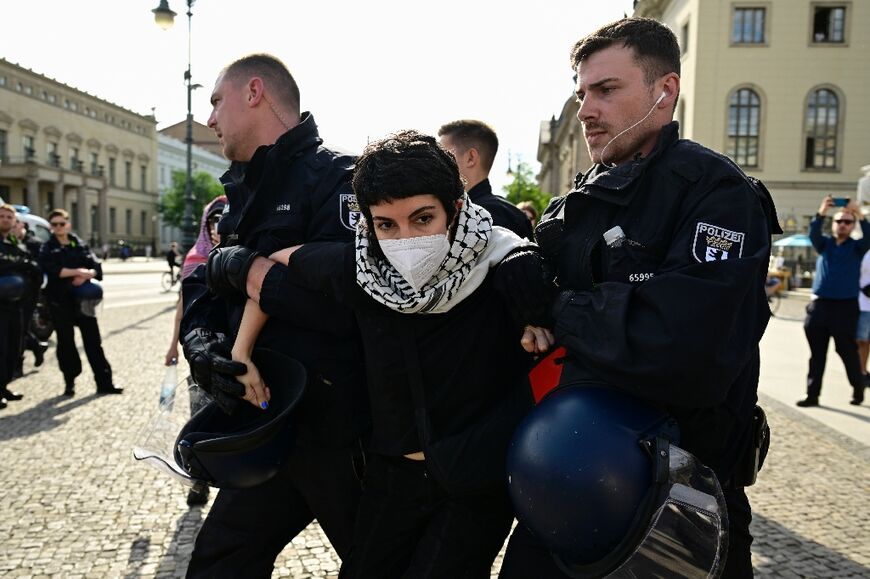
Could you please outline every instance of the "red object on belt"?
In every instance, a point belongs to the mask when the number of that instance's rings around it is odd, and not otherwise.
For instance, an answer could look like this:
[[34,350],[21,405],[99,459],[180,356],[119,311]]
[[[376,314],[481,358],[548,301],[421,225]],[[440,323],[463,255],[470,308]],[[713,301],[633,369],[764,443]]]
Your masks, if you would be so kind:
[[529,373],[529,378],[536,405],[542,399],[559,384],[565,358],[567,354],[565,347],[558,347],[542,359],[533,367]]

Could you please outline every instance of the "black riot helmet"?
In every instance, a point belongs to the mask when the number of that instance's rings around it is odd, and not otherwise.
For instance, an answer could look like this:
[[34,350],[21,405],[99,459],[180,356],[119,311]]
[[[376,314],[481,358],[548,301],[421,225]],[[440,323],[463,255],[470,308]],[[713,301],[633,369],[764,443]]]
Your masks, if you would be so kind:
[[675,421],[663,412],[623,392],[607,388],[586,385],[563,387],[550,393],[518,426],[507,454],[509,490],[518,518],[551,552],[560,568],[572,578],[608,577],[621,578],[654,576],[715,577],[721,570],[726,550],[727,515],[721,490],[713,472],[677,446],[679,434]]
[[191,478],[219,488],[249,488],[267,481],[278,472],[288,452],[293,432],[290,415],[304,393],[307,372],[300,362],[281,353],[266,349],[255,349],[251,357],[272,395],[267,410],[258,409],[245,401],[229,416],[213,401],[208,403],[192,416],[177,436],[174,452],[175,463]]
[[11,274],[0,276],[0,303],[9,303],[19,301],[27,290],[27,284],[25,280],[20,274]]

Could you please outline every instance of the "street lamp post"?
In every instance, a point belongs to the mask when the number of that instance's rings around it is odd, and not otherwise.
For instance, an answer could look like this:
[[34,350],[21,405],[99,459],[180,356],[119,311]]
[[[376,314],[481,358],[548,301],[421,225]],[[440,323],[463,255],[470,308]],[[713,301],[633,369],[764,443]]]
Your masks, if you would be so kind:
[[[192,6],[196,0],[186,0],[187,4],[188,30],[188,65],[184,77],[187,88],[187,110],[185,143],[186,147],[186,178],[185,182],[184,211],[182,222],[182,244],[185,251],[194,245],[196,235],[196,226],[193,213],[195,202],[193,191],[192,160],[193,130],[192,91],[202,86],[192,83],[191,66],[191,38]],[[173,25],[176,13],[169,8],[168,0],[160,0],[159,6],[152,10],[156,23],[165,30]]]

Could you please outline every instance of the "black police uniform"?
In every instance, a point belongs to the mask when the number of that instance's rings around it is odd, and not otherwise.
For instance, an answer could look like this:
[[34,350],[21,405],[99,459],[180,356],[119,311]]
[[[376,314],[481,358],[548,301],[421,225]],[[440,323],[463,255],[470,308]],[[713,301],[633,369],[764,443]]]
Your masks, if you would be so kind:
[[[352,529],[361,490],[358,470],[362,469],[361,438],[369,426],[361,345],[352,312],[321,293],[310,292],[303,297],[307,305],[295,321],[268,320],[255,344],[287,354],[304,363],[309,377],[306,395],[294,413],[296,443],[280,474],[262,485],[248,490],[221,490],[199,534],[187,576],[269,577],[277,554],[316,517],[340,557],[346,555],[351,541]],[[243,245],[267,255],[280,249],[310,241],[351,241],[359,215],[350,182],[354,158],[323,147],[313,116],[304,112],[300,124],[281,136],[273,146],[260,146],[249,163],[234,165],[222,178],[229,204],[218,226],[223,245]],[[205,267],[199,267],[182,282],[185,311],[182,323],[182,337],[197,328],[208,328],[235,337],[243,314],[244,300],[224,300],[209,293],[205,281]],[[276,291],[266,281],[261,292],[266,295]]]
[[[764,289],[772,232],[779,232],[772,200],[762,184],[746,176],[732,161],[693,142],[679,139],[676,121],[662,128],[657,144],[650,155],[611,169],[597,165],[576,179],[572,191],[552,201],[535,231],[541,250],[553,264],[561,293],[554,308],[556,339],[569,351],[560,383],[604,383],[623,389],[668,411],[680,424],[680,445],[714,470],[724,489],[730,518],[729,556],[725,577],[751,576],[749,523],[752,517],[738,471],[742,460],[749,455],[759,373],[759,343],[770,316]],[[551,576],[561,576],[547,555],[519,528],[516,553],[505,558],[506,577],[516,577],[539,561],[542,569],[551,568]],[[624,237],[609,246],[602,235],[615,226],[621,227]]]
[[493,194],[489,179],[484,179],[469,190],[467,194],[472,202],[483,207],[491,214],[494,225],[504,227],[512,231],[522,238],[533,240],[533,232],[531,223],[524,212],[505,199]]
[[102,280],[102,268],[100,262],[87,245],[75,234],[69,233],[69,243],[63,246],[54,235],[44,243],[40,252],[39,263],[48,280],[45,292],[54,326],[57,340],[56,352],[59,366],[65,378],[67,393],[72,394],[74,379],[82,373],[81,361],[75,343],[73,327],[77,326],[80,330],[86,355],[95,379],[97,392],[113,390],[112,370],[103,350],[97,319],[82,313],[72,294],[72,279],[59,277],[61,269],[66,268],[74,269],[83,268],[96,270],[96,280]]
[[21,298],[13,301],[0,298],[0,395],[4,394],[16,368],[22,351],[25,326],[24,310],[27,294],[34,294],[39,285],[39,269],[35,259],[14,235],[9,235],[0,241],[0,276],[13,275],[21,276],[26,283],[27,289]]
[[[37,366],[42,364],[43,355],[47,347],[35,334],[32,329],[33,314],[40,297],[41,275],[41,268],[37,273],[36,284],[23,300],[22,305],[22,313],[24,340],[22,354],[18,363],[19,372],[23,364],[23,350],[31,350],[35,357]],[[28,251],[34,260],[38,259],[42,244],[33,232],[28,230],[23,241]]]

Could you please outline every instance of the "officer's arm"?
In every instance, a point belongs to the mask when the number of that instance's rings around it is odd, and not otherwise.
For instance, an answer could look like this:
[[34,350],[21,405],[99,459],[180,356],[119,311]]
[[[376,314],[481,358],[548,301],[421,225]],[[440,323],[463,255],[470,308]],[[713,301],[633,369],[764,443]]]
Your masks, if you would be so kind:
[[[590,291],[562,292],[555,308],[557,342],[561,342],[578,361],[601,379],[651,400],[691,407],[708,407],[721,402],[740,371],[753,371],[745,366],[757,352],[757,345],[769,318],[764,286],[770,247],[769,226],[759,198],[743,180],[732,177],[689,195],[684,202],[684,219],[678,224],[663,263],[652,278],[639,283],[604,282]],[[710,239],[710,251],[703,231],[709,224],[729,233]],[[707,261],[724,255],[718,250],[730,240],[728,259]],[[743,234],[740,242],[734,234]]]
[[224,302],[216,296],[210,293],[205,282],[205,265],[199,265],[192,273],[182,280],[182,300],[184,311],[181,322],[180,336],[185,337],[193,330],[199,328],[208,328],[215,332],[226,333],[228,325],[226,317],[226,308]]
[[862,239],[858,240],[857,247],[859,254],[863,256],[870,248],[870,224],[864,216],[858,211],[854,213],[854,217],[858,222],[862,231]]
[[344,304],[346,297],[347,270],[352,271],[353,245],[340,242],[318,242],[304,245],[295,251],[287,264],[274,263],[266,273],[259,296],[259,305],[264,312],[297,326],[313,328],[342,336],[356,332],[353,312]]

